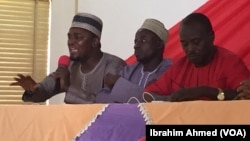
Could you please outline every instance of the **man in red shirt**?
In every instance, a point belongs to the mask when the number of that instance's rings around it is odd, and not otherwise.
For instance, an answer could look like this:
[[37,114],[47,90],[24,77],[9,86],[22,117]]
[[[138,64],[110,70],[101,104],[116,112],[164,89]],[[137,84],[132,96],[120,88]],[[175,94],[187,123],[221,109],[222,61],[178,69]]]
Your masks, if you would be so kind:
[[180,41],[183,49],[185,53],[185,56],[181,58],[172,65],[158,80],[151,84],[146,87],[143,96],[144,98],[149,95],[154,96],[151,94],[167,95],[171,95],[171,101],[176,101],[203,100],[205,99],[210,100],[230,100],[234,99],[237,95],[237,89],[239,86],[241,81],[250,77],[250,73],[243,61],[235,54],[224,48],[214,45],[214,41],[215,35],[210,21],[206,15],[199,13],[192,13],[182,20],[179,31]]

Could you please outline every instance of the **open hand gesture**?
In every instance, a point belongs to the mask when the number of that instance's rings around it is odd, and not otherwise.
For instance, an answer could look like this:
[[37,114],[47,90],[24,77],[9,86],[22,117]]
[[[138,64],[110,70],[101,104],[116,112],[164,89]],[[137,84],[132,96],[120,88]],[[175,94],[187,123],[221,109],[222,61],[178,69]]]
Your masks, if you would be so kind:
[[10,86],[20,86],[26,91],[31,91],[31,92],[35,91],[36,87],[37,89],[37,84],[29,75],[25,76],[22,74],[17,74],[18,77],[14,77],[14,79],[16,82],[11,83]]

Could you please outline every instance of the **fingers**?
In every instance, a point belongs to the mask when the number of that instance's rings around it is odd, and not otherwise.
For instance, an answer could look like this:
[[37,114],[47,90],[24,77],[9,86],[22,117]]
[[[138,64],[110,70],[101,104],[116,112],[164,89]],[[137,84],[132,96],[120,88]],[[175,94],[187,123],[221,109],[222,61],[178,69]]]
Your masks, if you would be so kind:
[[246,93],[250,93],[250,80],[245,80],[241,82],[239,87],[237,88],[237,92],[242,93],[240,92]]
[[249,90],[244,90],[237,95],[237,96],[233,99],[238,100],[250,99],[250,90],[248,89]]
[[8,84],[11,86],[15,86],[19,85],[19,82],[15,82]]
[[250,87],[250,80],[242,80],[244,81],[240,82],[240,86],[246,86]]
[[236,100],[245,100],[250,99],[250,95],[248,94],[240,93],[233,99]]
[[28,75],[29,76],[25,76],[22,74],[17,74],[17,77],[12,78],[17,82],[13,82],[8,85],[13,86],[20,86],[24,88],[25,90],[28,89],[29,89],[30,85],[34,86],[32,85],[35,84],[34,80]]
[[242,92],[244,88],[242,85],[237,88],[237,92]]
[[58,67],[57,69],[53,74],[55,78],[62,78],[69,73],[68,69],[65,67]]
[[239,93],[234,99],[235,100],[240,100],[243,95],[243,93]]
[[60,65],[59,63],[58,68],[62,68],[67,69],[67,66],[63,65]]
[[24,79],[26,77],[22,74],[17,74],[17,77],[18,75],[20,79]]
[[27,75],[26,78],[28,79],[32,79],[30,75]]
[[56,71],[57,72],[63,72],[67,70],[69,70],[65,67],[58,67]]
[[30,76],[26,76],[26,77],[23,75],[19,75],[18,74],[19,78],[15,77],[14,78],[15,81],[19,82],[23,81],[28,78],[31,79],[31,77]]
[[14,80],[18,82],[22,79],[14,77]]
[[244,88],[241,92],[245,94],[246,95],[250,95],[250,88],[249,87],[245,87],[247,88]]
[[242,98],[245,100],[249,100],[250,99],[250,95],[246,95]]
[[15,86],[20,85],[20,80],[22,79],[15,77],[13,79],[17,82],[13,82],[8,85],[12,86]]

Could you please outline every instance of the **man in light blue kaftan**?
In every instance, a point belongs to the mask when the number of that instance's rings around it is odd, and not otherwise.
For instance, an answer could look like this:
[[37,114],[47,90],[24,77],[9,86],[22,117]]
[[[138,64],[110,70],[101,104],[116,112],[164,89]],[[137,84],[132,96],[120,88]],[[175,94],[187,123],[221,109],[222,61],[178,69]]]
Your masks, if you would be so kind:
[[[172,64],[171,60],[167,58],[163,58],[163,53],[165,45],[167,41],[168,36],[168,32],[163,23],[155,19],[146,19],[142,25],[136,33],[134,43],[134,54],[137,60],[135,63],[125,66],[121,71],[119,75],[114,75],[110,74],[104,79],[105,83],[108,87],[103,88],[97,95],[95,103],[138,103],[145,102],[142,97],[142,94],[146,85],[155,80]],[[156,100],[167,100],[168,97],[164,96],[154,96]]]

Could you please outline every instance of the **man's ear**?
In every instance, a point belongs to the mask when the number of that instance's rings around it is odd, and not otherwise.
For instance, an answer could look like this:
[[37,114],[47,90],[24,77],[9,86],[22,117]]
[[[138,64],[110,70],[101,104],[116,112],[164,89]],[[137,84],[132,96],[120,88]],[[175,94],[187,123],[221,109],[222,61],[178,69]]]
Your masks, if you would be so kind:
[[157,44],[159,49],[163,49],[164,48],[164,44],[162,40],[159,40]]
[[93,47],[99,47],[100,45],[100,40],[98,38],[94,38],[92,44]]
[[209,34],[209,38],[211,42],[214,42],[215,37],[214,32],[215,31],[210,31]]

